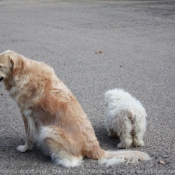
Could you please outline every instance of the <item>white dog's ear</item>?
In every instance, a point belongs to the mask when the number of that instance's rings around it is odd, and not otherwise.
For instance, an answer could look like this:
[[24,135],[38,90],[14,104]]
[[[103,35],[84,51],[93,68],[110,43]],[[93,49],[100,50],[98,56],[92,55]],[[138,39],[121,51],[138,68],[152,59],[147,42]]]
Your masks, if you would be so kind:
[[24,61],[23,61],[21,56],[15,55],[16,56],[12,55],[10,57],[9,55],[10,62],[12,69],[12,71],[14,76],[20,74],[24,66]]

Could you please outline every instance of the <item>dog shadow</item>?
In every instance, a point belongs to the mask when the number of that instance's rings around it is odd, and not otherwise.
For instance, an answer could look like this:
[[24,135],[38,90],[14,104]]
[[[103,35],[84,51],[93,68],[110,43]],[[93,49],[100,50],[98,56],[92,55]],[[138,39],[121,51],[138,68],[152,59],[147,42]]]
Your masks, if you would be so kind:
[[[3,157],[3,159],[9,159],[9,156],[12,160],[13,161],[21,161],[21,160],[29,162],[33,162],[33,161],[44,164],[48,164],[48,163],[53,165],[50,156],[46,156],[39,147],[35,144],[34,145],[32,150],[27,152],[23,153],[17,151],[17,147],[20,145],[24,145],[25,143],[25,138],[22,138],[18,136],[0,136],[0,141],[1,139],[0,146],[0,157]],[[104,130],[104,127],[100,126],[102,127],[97,126],[99,127],[94,127],[94,128],[96,135],[101,147],[106,150],[115,150],[117,149],[117,145],[119,142],[120,141],[119,138],[115,137],[108,137],[108,134],[106,130]]]
[[94,130],[95,130],[96,136],[99,142],[101,147],[108,150],[114,150],[118,149],[117,146],[118,143],[120,143],[120,141],[119,137],[109,137],[107,131],[103,128],[105,127],[101,126],[96,127],[95,125]]
[[39,148],[38,148],[35,143],[31,151],[26,151],[28,152],[22,153],[17,151],[17,147],[20,145],[24,145],[25,141],[25,139],[22,139],[18,137],[12,137],[0,136],[0,141],[1,139],[0,146],[0,154],[3,154],[1,155],[4,159],[6,158],[8,159],[9,157],[15,161],[22,160],[26,161],[26,160],[30,162],[30,161],[33,162],[33,160],[38,161],[36,162],[46,163],[51,162],[51,158],[43,154]]

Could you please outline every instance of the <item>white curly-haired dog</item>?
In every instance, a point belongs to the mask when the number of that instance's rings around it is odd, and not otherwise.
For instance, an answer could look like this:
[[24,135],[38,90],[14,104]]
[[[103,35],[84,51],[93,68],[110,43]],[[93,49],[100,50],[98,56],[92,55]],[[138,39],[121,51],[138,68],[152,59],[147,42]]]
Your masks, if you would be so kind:
[[144,146],[143,136],[146,129],[146,117],[147,115],[145,110],[141,103],[127,92],[121,89],[112,89],[114,90],[110,90],[105,93],[105,102],[107,106],[106,113],[105,125],[108,132],[108,136],[113,137],[117,136],[120,138],[120,142],[117,146],[119,147],[117,148],[127,148],[131,146],[131,145],[138,146]]

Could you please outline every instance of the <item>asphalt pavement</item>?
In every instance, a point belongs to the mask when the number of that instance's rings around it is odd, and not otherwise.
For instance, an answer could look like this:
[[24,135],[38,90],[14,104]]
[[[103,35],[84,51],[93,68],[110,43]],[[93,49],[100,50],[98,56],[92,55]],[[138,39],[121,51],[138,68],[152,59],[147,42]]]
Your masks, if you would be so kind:
[[151,161],[134,164],[123,164],[107,167],[98,164],[97,161],[85,158],[82,164],[78,167],[68,169],[54,164],[49,157],[44,156],[39,149],[35,146],[31,152],[23,153],[17,152],[16,147],[25,143],[25,133],[22,119],[17,106],[4,89],[3,84],[0,82],[0,174],[6,175],[33,174],[43,174],[47,175],[56,174],[72,174],[76,175],[97,174],[138,175],[142,174],[147,175],[175,175],[175,1],[171,0],[162,1],[156,0],[149,1],[115,0],[44,0],[26,0],[22,1],[16,0],[0,0],[0,52],[10,49],[32,59],[45,62],[53,67],[58,76],[71,90],[77,98],[91,121],[98,139],[102,148],[106,150],[117,150],[117,143],[120,141],[116,138],[108,138],[104,125],[104,94],[107,90],[115,88],[122,88],[130,93],[140,101],[146,109],[148,115],[147,120],[147,129],[144,138],[145,146],[141,148],[130,148],[134,150],[144,151],[152,157]]

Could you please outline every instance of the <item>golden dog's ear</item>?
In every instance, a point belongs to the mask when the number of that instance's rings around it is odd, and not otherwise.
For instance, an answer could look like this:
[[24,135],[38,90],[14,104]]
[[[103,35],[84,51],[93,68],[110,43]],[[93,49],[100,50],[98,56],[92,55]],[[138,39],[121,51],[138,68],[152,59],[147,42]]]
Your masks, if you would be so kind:
[[16,56],[12,56],[8,57],[10,58],[11,68],[12,66],[12,71],[14,76],[20,74],[24,66],[24,61],[23,61],[21,56],[18,56],[14,55]]

